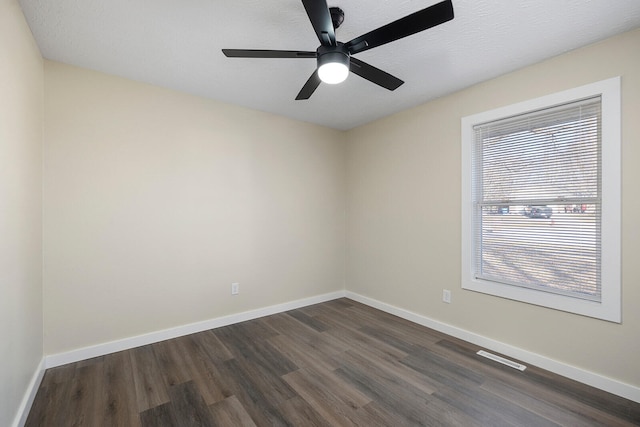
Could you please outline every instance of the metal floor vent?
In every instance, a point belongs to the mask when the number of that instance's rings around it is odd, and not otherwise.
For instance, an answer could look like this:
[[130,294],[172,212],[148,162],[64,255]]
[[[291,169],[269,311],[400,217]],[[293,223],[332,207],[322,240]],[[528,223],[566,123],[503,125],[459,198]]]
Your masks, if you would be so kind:
[[479,350],[477,354],[486,358],[490,359],[508,366],[518,370],[523,371],[526,369],[526,366],[518,363],[496,355],[487,352],[483,350]]

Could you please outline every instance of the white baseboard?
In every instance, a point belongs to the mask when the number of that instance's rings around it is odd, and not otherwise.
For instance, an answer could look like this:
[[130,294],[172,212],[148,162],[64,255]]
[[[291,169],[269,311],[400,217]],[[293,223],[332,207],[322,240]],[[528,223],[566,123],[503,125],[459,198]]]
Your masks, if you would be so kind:
[[10,426],[14,427],[23,427],[25,424],[31,408],[45,372],[45,358],[42,358],[35,371],[30,381],[20,404],[13,422]]
[[345,296],[356,301],[446,334],[528,363],[560,375],[634,401],[640,403],[640,388],[635,386],[566,364],[532,352],[497,341],[415,313],[347,290]]
[[146,334],[127,338],[56,354],[46,356],[46,368],[50,368],[137,347],[207,330],[283,312],[335,299],[345,297],[345,291],[338,291],[316,296],[239,313],[167,329]]

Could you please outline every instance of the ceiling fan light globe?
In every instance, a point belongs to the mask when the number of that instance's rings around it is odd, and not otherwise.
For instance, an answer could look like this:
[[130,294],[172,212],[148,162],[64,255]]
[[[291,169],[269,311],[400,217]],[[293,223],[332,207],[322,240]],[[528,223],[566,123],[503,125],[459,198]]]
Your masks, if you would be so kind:
[[318,74],[320,78],[324,83],[331,84],[337,84],[345,81],[348,76],[349,72],[348,66],[342,63],[338,62],[329,62],[321,65],[318,69]]

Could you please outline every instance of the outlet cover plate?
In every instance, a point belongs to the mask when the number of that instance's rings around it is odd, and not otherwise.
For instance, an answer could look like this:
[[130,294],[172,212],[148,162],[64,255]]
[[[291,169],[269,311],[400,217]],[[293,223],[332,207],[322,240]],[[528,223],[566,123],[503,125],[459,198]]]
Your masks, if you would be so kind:
[[442,298],[443,302],[447,303],[451,303],[451,291],[449,290],[444,289],[443,292]]

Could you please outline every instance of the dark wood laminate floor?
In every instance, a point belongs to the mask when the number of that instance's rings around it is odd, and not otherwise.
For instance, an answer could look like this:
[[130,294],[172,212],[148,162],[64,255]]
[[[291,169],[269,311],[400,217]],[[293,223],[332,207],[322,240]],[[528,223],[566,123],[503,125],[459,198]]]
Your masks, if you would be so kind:
[[341,299],[166,341],[47,370],[27,421],[26,426],[131,426],[135,427],[190,426],[610,426],[640,425],[640,404],[601,391],[530,366],[522,372],[477,356],[475,346],[347,299]]

